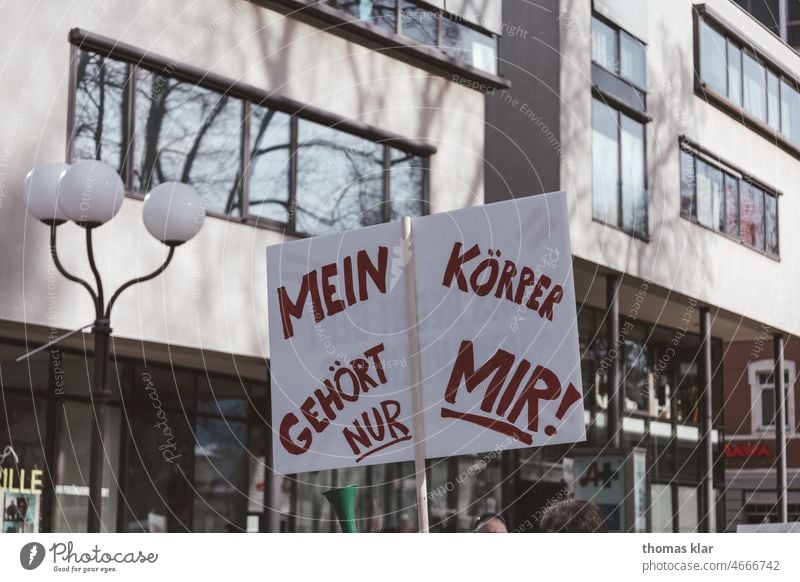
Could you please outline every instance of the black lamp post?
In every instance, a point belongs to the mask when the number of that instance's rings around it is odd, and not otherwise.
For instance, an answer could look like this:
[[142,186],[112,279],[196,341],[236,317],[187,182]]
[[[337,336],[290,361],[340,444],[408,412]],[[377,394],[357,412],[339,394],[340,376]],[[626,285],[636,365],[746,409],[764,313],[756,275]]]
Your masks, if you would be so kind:
[[[50,226],[50,253],[56,268],[67,279],[83,286],[88,292],[94,304],[95,320],[92,329],[94,337],[94,371],[90,397],[93,413],[91,435],[87,532],[100,532],[104,449],[103,434],[106,407],[112,395],[106,383],[110,333],[110,319],[113,306],[121,293],[130,287],[153,279],[166,269],[173,257],[176,247],[192,238],[202,226],[205,215],[199,196],[191,186],[174,182],[164,183],[156,187],[145,197],[143,216],[146,229],[169,248],[165,261],[158,269],[146,275],[132,279],[120,286],[106,303],[101,275],[95,261],[92,237],[94,230],[115,216],[124,201],[124,185],[115,170],[103,162],[83,161],[71,165],[56,163],[40,166],[31,171],[26,179],[24,189],[30,214]],[[95,280],[95,287],[83,279],[67,271],[59,259],[57,248],[57,228],[69,219],[85,229],[88,261]]]

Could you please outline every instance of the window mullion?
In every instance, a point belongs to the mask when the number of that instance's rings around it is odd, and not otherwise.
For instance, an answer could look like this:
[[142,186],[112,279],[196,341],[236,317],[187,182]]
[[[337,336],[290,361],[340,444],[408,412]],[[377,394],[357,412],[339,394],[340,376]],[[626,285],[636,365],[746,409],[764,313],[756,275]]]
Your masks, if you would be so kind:
[[296,115],[291,115],[290,140],[290,161],[289,184],[290,189],[289,196],[289,231],[296,232],[297,219],[296,215],[298,207],[297,199],[298,173],[298,119]]
[[383,168],[384,166],[383,187],[383,192],[384,206],[382,217],[384,222],[389,222],[391,219],[391,147],[388,145],[384,145]]
[[241,220],[245,220],[249,215],[249,170],[251,162],[250,155],[250,124],[251,104],[246,100],[242,100],[242,120],[241,143],[240,170],[241,174],[240,181],[240,202],[241,206],[240,213]]

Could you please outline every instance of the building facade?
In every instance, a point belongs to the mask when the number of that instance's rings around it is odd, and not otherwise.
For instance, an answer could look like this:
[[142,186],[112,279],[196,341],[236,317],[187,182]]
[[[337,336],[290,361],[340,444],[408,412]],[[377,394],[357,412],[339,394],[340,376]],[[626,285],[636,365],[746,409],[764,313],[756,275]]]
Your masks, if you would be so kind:
[[[100,159],[116,167],[126,184],[127,198],[117,219],[97,230],[98,265],[112,288],[161,264],[165,250],[141,228],[142,196],[167,179],[189,182],[202,193],[208,216],[199,236],[180,248],[164,275],[123,295],[114,314],[102,514],[104,531],[335,531],[337,527],[321,490],[357,483],[359,531],[416,529],[413,467],[408,463],[271,478],[268,471],[269,389],[265,247],[286,240],[556,190],[568,193],[588,438],[583,444],[429,460],[428,475],[432,530],[469,531],[478,514],[502,512],[512,531],[536,531],[542,509],[554,500],[625,478],[622,498],[599,501],[614,529],[642,531],[721,531],[747,521],[774,519],[776,498],[769,397],[773,336],[786,337],[786,382],[796,396],[796,339],[800,329],[791,282],[800,275],[790,217],[800,211],[792,193],[800,175],[800,56],[791,47],[794,2],[777,1],[779,19],[765,23],[756,1],[546,0],[537,3],[490,0],[232,1],[206,0],[189,5],[86,1],[48,11],[20,4],[2,9],[0,44],[8,62],[2,70],[0,150],[0,287],[0,376],[5,414],[0,418],[5,531],[84,531],[87,527],[92,343],[81,333],[18,364],[15,358],[94,319],[84,291],[60,277],[49,258],[48,229],[28,216],[20,190],[27,171],[43,162]],[[91,277],[78,226],[59,226],[59,249],[70,271]],[[788,407],[790,515],[798,504],[797,407],[795,396]]]
[[[508,3],[503,15],[529,32],[500,39],[500,74],[512,81],[511,89],[490,92],[487,116],[487,202],[553,190],[566,190],[570,203],[572,248],[584,361],[584,389],[599,418],[589,444],[608,447],[610,435],[603,425],[621,415],[622,444],[647,448],[648,528],[653,531],[725,530],[740,522],[742,490],[757,491],[761,504],[776,509],[775,464],[758,470],[761,488],[731,462],[731,446],[739,440],[769,439],[768,428],[742,431],[741,423],[763,400],[752,401],[739,376],[748,369],[766,386],[773,352],[750,356],[754,345],[771,344],[776,334],[791,342],[800,328],[791,283],[798,274],[793,256],[797,247],[790,219],[798,210],[793,192],[800,169],[798,83],[800,55],[748,10],[765,3],[613,0],[555,0],[538,4]],[[550,475],[569,474],[570,451],[546,460]],[[786,380],[790,395],[795,393],[796,376],[790,355],[786,356]],[[609,383],[618,378],[621,396],[617,405],[609,404]],[[537,508],[552,494],[552,484],[542,494],[528,493]],[[790,452],[796,445],[796,419],[790,412]],[[609,344],[619,355],[619,374],[614,372]],[[789,489],[797,485],[796,469],[788,473]],[[711,446],[703,439],[709,427]]]
[[[211,0],[193,3],[81,2],[44,8],[18,3],[3,8],[0,47],[8,60],[3,72],[0,173],[1,269],[0,343],[3,405],[2,434],[5,531],[85,531],[87,526],[92,346],[83,333],[18,363],[15,358],[94,319],[85,291],[60,276],[49,258],[48,229],[27,214],[21,188],[27,171],[42,163],[99,159],[118,169],[128,192],[119,216],[94,232],[97,263],[110,289],[161,264],[166,250],[145,232],[141,217],[143,196],[158,183],[172,179],[192,184],[202,194],[208,218],[197,237],[180,248],[163,276],[123,293],[112,316],[113,340],[109,381],[114,394],[106,420],[102,531],[191,531],[328,530],[336,527],[318,488],[351,476],[331,472],[277,481],[272,499],[266,499],[269,387],[265,247],[286,240],[483,203],[485,95],[471,85],[452,82],[453,74],[490,87],[506,85],[496,72],[499,2],[461,2],[411,2],[261,2]],[[408,503],[399,466],[352,477],[375,492],[376,505],[367,506],[382,527],[400,519]],[[58,227],[58,248],[66,267],[78,276],[91,277],[80,229],[71,224]]]

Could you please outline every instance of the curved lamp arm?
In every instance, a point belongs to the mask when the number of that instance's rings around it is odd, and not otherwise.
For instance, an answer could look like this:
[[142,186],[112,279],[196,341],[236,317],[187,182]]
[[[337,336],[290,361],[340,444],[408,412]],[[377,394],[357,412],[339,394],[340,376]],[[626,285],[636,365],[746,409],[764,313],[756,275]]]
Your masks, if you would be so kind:
[[102,312],[104,301],[104,296],[102,280],[94,258],[92,237],[93,227],[86,227],[86,244],[89,263],[95,278],[99,309],[98,317]]
[[83,286],[90,294],[94,303],[97,316],[99,318],[102,313],[102,307],[98,301],[98,296],[90,285],[85,281],[79,277],[73,275],[66,270],[58,257],[56,239],[56,225],[51,225],[50,240],[50,252],[55,265],[60,273],[66,278]]
[[128,288],[134,285],[145,282],[154,278],[164,271],[171,261],[175,250],[175,245],[170,245],[169,252],[165,261],[159,268],[147,275],[130,280],[124,284],[114,293],[109,302],[105,315],[105,319],[110,319],[110,313],[115,302],[121,293]]

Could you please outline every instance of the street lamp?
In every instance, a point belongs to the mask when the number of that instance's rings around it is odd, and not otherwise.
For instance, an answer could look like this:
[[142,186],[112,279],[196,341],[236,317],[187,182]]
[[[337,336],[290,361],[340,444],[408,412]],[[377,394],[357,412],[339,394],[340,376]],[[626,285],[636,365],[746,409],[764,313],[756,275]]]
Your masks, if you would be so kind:
[[[103,467],[103,437],[105,408],[111,397],[106,382],[111,310],[119,295],[129,287],[153,279],[166,269],[173,257],[176,247],[191,239],[201,229],[205,216],[199,194],[189,185],[176,182],[167,182],[154,187],[144,199],[143,221],[149,233],[169,248],[165,261],[158,269],[146,275],[132,279],[118,288],[106,304],[101,277],[94,258],[92,238],[93,231],[114,217],[120,209],[124,200],[124,185],[118,174],[111,166],[99,161],[80,161],[73,164],[51,163],[36,167],[26,177],[24,188],[28,210],[35,217],[50,227],[50,251],[54,264],[64,277],[83,286],[91,296],[95,307],[95,319],[92,330],[94,337],[94,373],[92,389],[90,393],[94,416],[90,451],[88,532],[99,532],[101,521],[101,498]],[[88,260],[96,283],[95,287],[65,269],[58,257],[56,241],[57,228],[69,219],[85,229]]]

